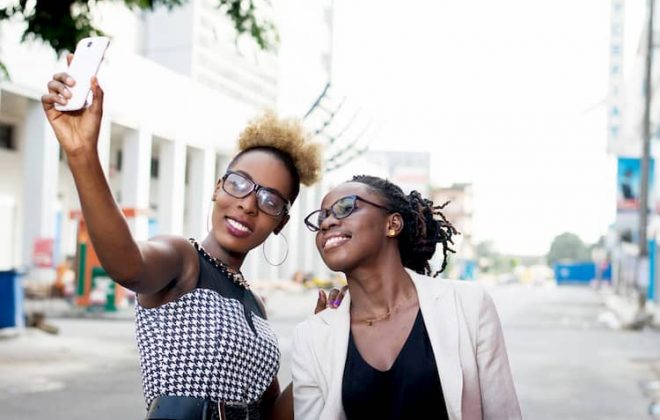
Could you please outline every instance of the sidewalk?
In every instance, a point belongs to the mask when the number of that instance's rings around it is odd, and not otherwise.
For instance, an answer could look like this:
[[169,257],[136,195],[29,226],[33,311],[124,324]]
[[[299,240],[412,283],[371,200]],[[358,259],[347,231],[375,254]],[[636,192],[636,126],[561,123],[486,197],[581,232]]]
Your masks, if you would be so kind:
[[40,312],[46,316],[46,321],[50,318],[80,318],[118,320],[134,320],[135,310],[133,305],[118,309],[116,312],[109,312],[97,307],[87,308],[77,306],[65,298],[44,298],[42,299],[25,299],[24,304],[24,309],[26,313]]
[[648,327],[660,329],[660,306],[653,302],[647,301],[644,314],[640,314],[637,299],[631,296],[624,296],[617,294],[611,289],[603,289],[599,293],[605,305],[610,312],[610,315],[604,313],[601,317],[602,321],[612,328],[619,329],[640,329],[644,327]]
[[[300,318],[301,314],[311,314],[316,304],[318,290],[314,288],[309,289],[300,287],[280,287],[267,284],[258,284],[252,291],[263,299],[269,318],[286,318],[295,317]],[[25,313],[39,312],[45,314],[46,320],[56,318],[98,319],[111,320],[133,320],[135,316],[135,308],[133,304],[124,308],[120,308],[115,312],[109,312],[99,308],[86,308],[77,306],[67,299],[61,298],[45,298],[43,299],[25,299],[24,304]]]

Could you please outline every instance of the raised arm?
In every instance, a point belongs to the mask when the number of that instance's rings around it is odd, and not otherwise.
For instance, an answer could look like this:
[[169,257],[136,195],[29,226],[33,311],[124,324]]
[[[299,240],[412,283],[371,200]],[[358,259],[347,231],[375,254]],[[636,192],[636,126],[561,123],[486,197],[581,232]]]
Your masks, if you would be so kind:
[[153,294],[162,290],[185,273],[192,262],[196,262],[193,248],[181,238],[163,237],[156,240],[138,244],[133,238],[126,220],[113,197],[99,159],[97,147],[103,109],[103,92],[95,77],[91,83],[94,101],[90,106],[79,111],[69,112],[61,112],[55,109],[55,103],[65,104],[71,95],[68,88],[76,83],[67,73],[58,73],[48,84],[48,93],[42,97],[42,104],[46,115],[65,154],[76,185],[84,218],[95,250],[101,263],[112,279],[123,286],[143,294]]

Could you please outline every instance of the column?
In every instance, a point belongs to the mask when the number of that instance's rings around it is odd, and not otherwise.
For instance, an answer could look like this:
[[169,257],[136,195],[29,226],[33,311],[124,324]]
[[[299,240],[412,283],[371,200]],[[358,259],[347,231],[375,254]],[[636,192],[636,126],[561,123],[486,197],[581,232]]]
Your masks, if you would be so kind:
[[121,207],[125,209],[134,209],[134,216],[127,218],[129,225],[134,236],[137,240],[148,240],[148,221],[151,157],[152,135],[148,130],[140,129],[139,131],[128,130],[123,138],[122,153],[121,184]]
[[210,227],[209,214],[211,210],[211,200],[215,184],[215,151],[211,149],[205,149],[189,148],[188,189],[186,204],[188,211],[186,219],[186,227],[184,231],[186,235],[201,238],[205,237]]
[[97,147],[99,158],[103,171],[106,175],[107,179],[109,175],[110,154],[111,134],[111,119],[106,115],[102,120],[100,129],[98,142]]
[[23,134],[23,193],[23,236],[21,264],[26,267],[32,267],[33,246],[36,239],[43,238],[53,239],[55,227],[55,206],[57,195],[57,186],[59,163],[59,145],[51,128],[45,117],[40,102],[29,100],[23,126],[21,130]]
[[165,141],[160,142],[159,169],[158,220],[160,233],[182,235],[183,231],[185,196],[186,147],[184,141]]

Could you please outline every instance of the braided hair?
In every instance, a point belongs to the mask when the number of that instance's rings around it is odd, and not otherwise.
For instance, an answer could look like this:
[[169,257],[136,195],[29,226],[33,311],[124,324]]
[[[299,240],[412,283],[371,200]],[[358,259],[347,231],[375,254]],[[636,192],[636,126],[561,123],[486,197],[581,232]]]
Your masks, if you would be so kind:
[[[441,211],[449,202],[435,206],[431,200],[423,198],[419,192],[413,190],[407,197],[400,187],[389,181],[378,177],[366,175],[355,175],[350,182],[358,182],[366,185],[380,195],[386,200],[386,206],[393,213],[400,213],[403,219],[403,228],[398,238],[398,245],[403,265],[408,268],[420,274],[431,275],[435,277],[445,269],[448,261],[448,253],[456,253],[450,246],[453,242],[452,236],[460,234],[445,217]],[[437,243],[442,245],[443,258],[441,268],[433,274],[429,262],[435,253]]]

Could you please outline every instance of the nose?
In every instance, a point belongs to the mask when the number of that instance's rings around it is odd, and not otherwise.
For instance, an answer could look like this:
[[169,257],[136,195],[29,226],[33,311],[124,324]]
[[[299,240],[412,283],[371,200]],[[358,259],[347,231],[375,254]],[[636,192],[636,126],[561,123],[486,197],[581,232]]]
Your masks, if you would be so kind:
[[323,232],[327,231],[331,228],[336,226],[341,222],[330,212],[328,212],[328,214],[321,223],[319,227],[320,231],[324,231]]
[[255,191],[251,191],[248,195],[241,199],[240,198],[238,206],[242,210],[247,214],[252,215],[256,215],[258,211],[257,197]]

